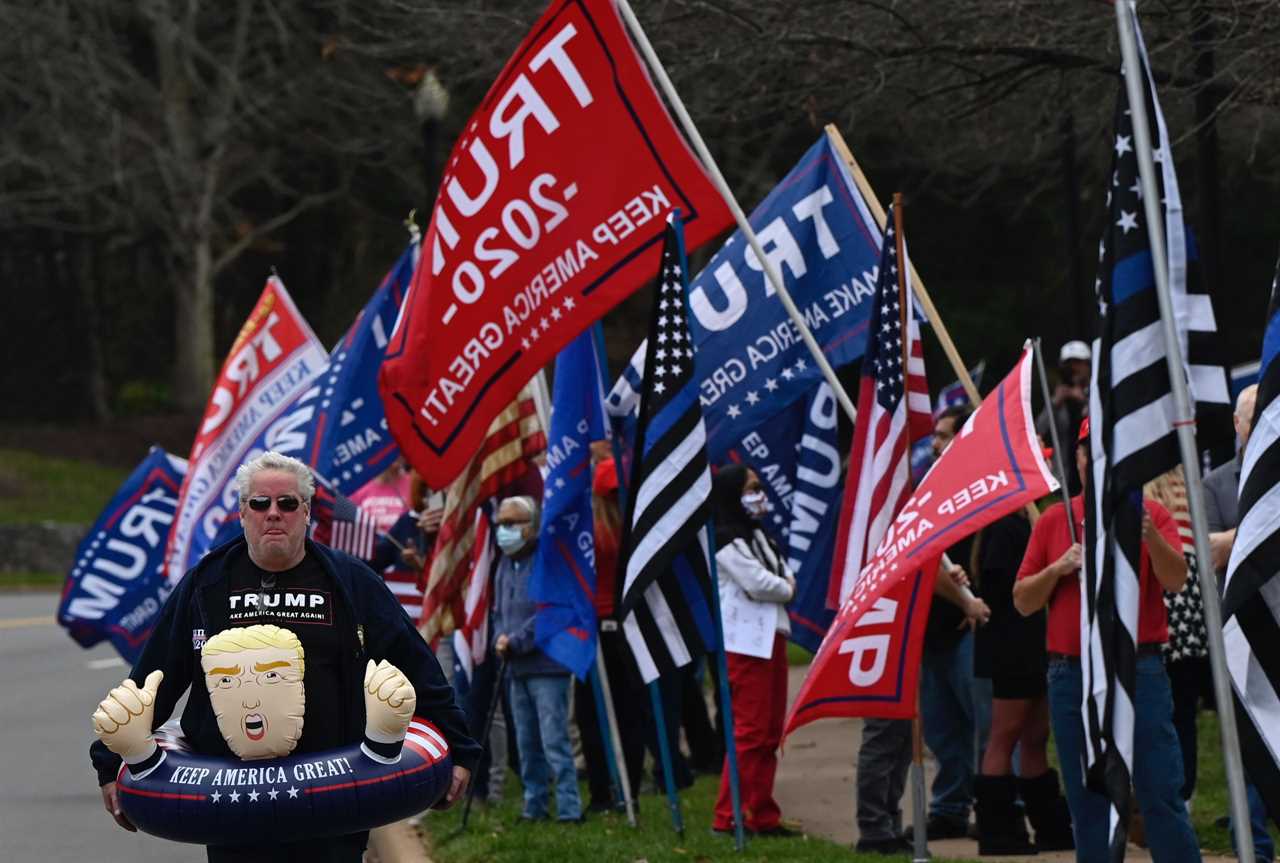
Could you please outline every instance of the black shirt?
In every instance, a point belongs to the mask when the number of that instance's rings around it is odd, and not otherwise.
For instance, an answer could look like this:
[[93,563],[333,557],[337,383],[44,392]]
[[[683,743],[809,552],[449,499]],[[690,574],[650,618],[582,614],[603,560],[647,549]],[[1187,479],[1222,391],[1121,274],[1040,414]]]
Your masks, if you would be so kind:
[[334,748],[350,742],[342,727],[345,697],[356,697],[355,692],[345,692],[340,663],[344,632],[349,628],[340,618],[346,618],[345,610],[338,610],[334,595],[335,587],[318,561],[309,555],[292,569],[274,574],[259,568],[246,555],[229,563],[227,627],[245,627],[257,624],[273,624],[292,631],[299,639],[303,647],[305,668],[304,678],[305,708],[303,731],[294,753],[306,753]]
[[975,645],[975,675],[982,677],[1043,675],[1047,666],[1045,647],[1046,614],[1044,609],[1024,618],[1013,605],[1012,590],[1031,535],[1031,522],[1020,512],[1014,512],[986,527],[981,534],[979,594],[992,610],[988,624],[978,629]]
[[[925,647],[931,650],[947,650],[955,646],[969,630],[964,624],[966,619],[964,613],[955,604],[935,594],[932,600],[925,633]],[[954,564],[968,571],[970,567],[970,554],[972,543],[972,536],[960,541],[947,550],[947,555]],[[937,578],[949,578],[940,567]]]

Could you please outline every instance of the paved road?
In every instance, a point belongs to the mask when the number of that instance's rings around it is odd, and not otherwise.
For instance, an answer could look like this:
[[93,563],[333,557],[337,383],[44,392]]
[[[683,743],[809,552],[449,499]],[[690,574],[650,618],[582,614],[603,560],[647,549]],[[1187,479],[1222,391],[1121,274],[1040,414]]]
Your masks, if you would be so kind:
[[27,863],[31,861],[134,861],[138,863],[204,861],[203,849],[123,831],[106,815],[86,754],[92,738],[88,717],[99,699],[128,672],[112,648],[104,644],[87,651],[76,646],[52,619],[58,596],[52,593],[0,593],[0,863]]

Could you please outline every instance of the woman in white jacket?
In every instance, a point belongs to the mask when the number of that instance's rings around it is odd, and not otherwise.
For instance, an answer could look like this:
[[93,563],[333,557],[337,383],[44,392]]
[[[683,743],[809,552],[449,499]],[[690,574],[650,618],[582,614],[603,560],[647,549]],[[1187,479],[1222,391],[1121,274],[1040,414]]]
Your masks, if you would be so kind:
[[[716,561],[733,712],[734,733],[741,783],[744,828],[759,835],[793,835],[781,822],[781,811],[772,794],[787,702],[786,638],[791,630],[785,604],[795,596],[795,581],[780,552],[757,523],[766,511],[766,497],[756,473],[738,464],[721,468],[714,478],[713,499],[717,546]],[[712,826],[718,832],[730,832],[734,827],[726,758]]]

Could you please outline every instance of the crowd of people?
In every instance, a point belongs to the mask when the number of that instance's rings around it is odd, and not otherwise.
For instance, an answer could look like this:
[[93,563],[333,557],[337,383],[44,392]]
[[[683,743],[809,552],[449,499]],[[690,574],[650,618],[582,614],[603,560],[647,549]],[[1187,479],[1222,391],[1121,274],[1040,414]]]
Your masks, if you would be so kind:
[[[1055,387],[1036,424],[1047,452],[1056,435],[1070,473],[1071,514],[1059,499],[1008,515],[951,547],[941,565],[924,637],[919,688],[922,737],[937,766],[930,791],[926,829],[929,839],[973,837],[982,855],[998,856],[1075,849],[1078,860],[1103,860],[1109,835],[1107,798],[1087,788],[1081,765],[1087,735],[1081,715],[1080,573],[1088,435],[1089,347],[1078,340],[1061,347]],[[505,687],[497,692],[494,669],[478,673],[466,702],[473,734],[480,735],[494,698],[499,699],[484,765],[476,779],[480,799],[497,800],[508,764],[515,768],[523,788],[522,820],[549,820],[553,788],[555,819],[575,823],[590,813],[622,808],[621,791],[611,782],[595,678],[580,682],[535,644],[528,584],[538,534],[539,504],[532,496],[502,499],[496,520],[501,560],[493,581],[492,647],[507,669]],[[1212,700],[1205,628],[1184,482],[1179,468],[1145,487],[1138,652],[1132,835],[1162,861],[1199,860],[1198,844],[1189,816],[1197,779],[1196,714]],[[745,830],[759,835],[794,835],[772,793],[787,699],[788,602],[796,595],[796,580],[763,518],[769,506],[759,478],[749,467],[727,463],[714,472],[712,495],[721,604],[749,602],[774,609],[772,635],[726,655]],[[714,661],[697,661],[661,684],[663,715],[656,720],[614,613],[618,557],[623,532],[615,461],[601,448],[593,459],[599,638],[632,797],[644,787],[647,754],[654,792],[665,790],[655,723],[662,721],[672,744],[672,777],[677,788],[688,787],[697,771],[721,776],[712,829],[727,835],[734,827]],[[911,827],[903,824],[902,803],[913,743],[911,721],[867,718],[856,759],[857,850],[894,855],[911,850]],[[1204,477],[1215,569],[1223,571],[1233,536],[1239,457]],[[952,406],[936,414],[932,446],[939,457],[968,420],[970,406]],[[1250,788],[1258,860],[1270,861],[1273,854],[1260,801]],[[1234,412],[1240,448],[1249,436],[1254,387],[1242,391]],[[427,549],[439,516],[413,515]],[[578,773],[587,776],[588,803],[579,799]],[[1052,736],[1059,770],[1049,762]]]
[[[925,827],[929,839],[973,836],[982,855],[1018,855],[1073,848],[1079,861],[1099,861],[1107,856],[1109,799],[1087,788],[1081,765],[1087,739],[1082,713],[1080,614],[1084,488],[1088,486],[1087,347],[1074,341],[1061,349],[1058,385],[1037,424],[1046,444],[1055,437],[1080,481],[1068,507],[1059,499],[1006,516],[950,548],[941,565],[924,637],[919,689],[921,735],[936,762]],[[521,822],[579,823],[591,813],[621,810],[624,796],[690,786],[696,772],[720,777],[712,830],[735,831],[716,662],[705,656],[660,680],[661,716],[641,680],[616,615],[619,552],[624,535],[617,466],[605,448],[593,449],[593,501],[599,654],[611,685],[597,692],[598,674],[582,681],[540,648],[535,637],[536,607],[529,590],[541,519],[539,497],[519,493],[499,500],[493,520],[499,560],[491,573],[488,660],[474,665],[463,686],[447,637],[439,640],[432,660],[406,616],[366,599],[333,608],[334,618],[348,621],[360,608],[361,655],[398,656],[449,734],[460,773],[451,801],[468,781],[480,805],[501,800],[509,767],[522,787]],[[1223,570],[1234,536],[1239,457],[1205,476],[1203,490],[1188,489],[1178,469],[1147,485],[1144,496],[1135,697],[1134,830],[1158,861],[1198,861],[1198,842],[1189,817],[1197,781],[1196,715],[1210,694],[1207,642],[1187,506],[1188,494],[1202,493],[1208,505],[1214,569]],[[770,508],[759,478],[749,467],[729,463],[715,470],[711,497],[721,604],[754,603],[774,626],[726,654],[744,829],[756,835],[797,836],[797,824],[784,821],[773,790],[787,699],[789,614],[797,582],[763,517]],[[241,495],[247,545],[213,553],[192,576],[202,584],[226,579],[229,591],[269,589],[283,570],[319,589],[331,581],[367,593],[342,558],[303,539],[291,521],[305,521],[311,485],[293,460],[269,454],[247,468]],[[422,578],[441,524],[443,499],[410,470],[397,464],[355,497],[382,531],[369,561],[407,612],[420,606]],[[911,720],[865,718],[856,763],[857,850],[892,855],[909,852],[911,828],[903,825],[902,802],[914,742]],[[968,420],[969,407],[951,407],[936,416],[932,445],[939,457]],[[1273,853],[1259,796],[1249,789],[1257,860],[1270,862]],[[169,669],[175,687],[191,672],[153,639],[142,664]],[[122,821],[111,778],[119,760],[94,748],[107,809]],[[303,627],[308,666],[340,646],[325,631]],[[1247,388],[1235,406],[1236,434],[1241,448],[1249,437],[1254,388]],[[322,720],[307,723],[303,746],[320,747],[318,735],[340,736],[341,729]],[[207,726],[207,706],[194,696],[186,708],[199,728]],[[616,732],[623,770],[611,769],[610,739]],[[342,859],[343,844],[328,843],[321,859]],[[661,728],[670,744],[670,774],[663,768]],[[607,692],[616,729],[603,721]],[[579,776],[587,778],[588,797],[580,796]],[[172,710],[173,687],[160,693]],[[1052,738],[1059,768],[1049,765]],[[627,776],[626,794],[613,779]]]

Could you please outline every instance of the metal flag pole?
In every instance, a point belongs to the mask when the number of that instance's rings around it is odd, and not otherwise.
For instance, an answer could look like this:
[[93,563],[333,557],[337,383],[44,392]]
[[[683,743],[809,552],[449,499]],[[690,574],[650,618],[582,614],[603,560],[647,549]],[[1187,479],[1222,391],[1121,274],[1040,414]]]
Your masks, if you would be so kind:
[[[506,680],[507,670],[507,659],[501,659],[493,696],[489,706],[483,730],[482,745],[485,749],[489,749],[489,740],[498,709],[502,701],[502,695]],[[466,829],[476,792],[476,783],[472,782],[469,787],[460,825],[457,831],[462,832]]]
[[619,784],[626,811],[628,823],[633,828],[637,827],[635,803],[632,794],[629,774],[621,741],[611,689],[601,644],[598,634],[596,653],[596,670],[599,687],[597,698],[597,711],[603,710],[603,717],[607,723],[609,743],[616,780]]
[[717,190],[726,203],[739,227],[818,367],[827,381],[850,422],[856,422],[856,406],[843,387],[786,288],[779,272],[765,253],[755,233],[692,120],[627,0],[615,0],[620,14],[682,126]]
[[679,797],[674,781],[673,763],[663,702],[660,690],[660,679],[655,679],[648,684],[654,716],[654,722],[665,786],[673,827],[679,837],[684,838],[684,827]]
[[712,523],[709,519],[704,529],[707,536],[707,549],[711,587],[712,611],[721,648],[715,652],[718,670],[718,682],[726,750],[725,755],[728,764],[734,829],[735,847],[739,853],[745,850],[745,830],[741,802],[739,765],[736,748],[731,694],[723,625],[720,609],[718,573],[717,569],[715,536]]
[[[662,697],[657,679],[648,684],[654,718],[654,728],[658,743],[659,753],[673,826],[678,836],[683,837],[684,830],[679,798],[674,785],[673,769]],[[618,492],[620,508],[626,513],[627,478],[623,466],[623,454],[616,436],[612,436],[611,443],[615,458],[615,469],[619,482]],[[603,348],[603,327],[599,325],[598,338]]]
[[1201,489],[1201,475],[1194,437],[1194,411],[1190,401],[1169,286],[1161,199],[1156,180],[1147,111],[1146,85],[1139,62],[1135,31],[1137,10],[1132,0],[1115,3],[1118,32],[1140,176],[1144,212],[1146,217],[1169,374],[1177,419],[1174,423],[1180,449],[1197,560],[1212,673],[1231,807],[1232,823],[1238,860],[1253,862],[1254,854],[1232,690],[1226,666],[1221,602],[1208,541],[1207,518]]
[[[926,792],[923,759],[923,739],[919,692],[917,688],[915,714],[912,719],[912,754],[911,773],[913,824],[913,862],[920,863],[930,859],[927,844]],[[898,285],[898,304],[902,351],[900,362],[903,384],[902,399],[907,400],[909,355],[907,279],[909,261],[907,257],[903,225],[903,199],[901,193],[894,193],[893,203]]]
[[[1067,479],[1065,458],[1057,428],[1050,408],[1050,421],[1051,443],[1053,447],[1055,466],[1060,484],[1060,489],[1065,509],[1069,538],[1073,546],[1077,541],[1075,521],[1072,515],[1071,503]],[[1043,396],[1047,407],[1051,405],[1051,397],[1042,354],[1041,341],[1039,337],[1033,340],[1034,354]]]

